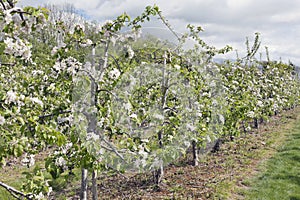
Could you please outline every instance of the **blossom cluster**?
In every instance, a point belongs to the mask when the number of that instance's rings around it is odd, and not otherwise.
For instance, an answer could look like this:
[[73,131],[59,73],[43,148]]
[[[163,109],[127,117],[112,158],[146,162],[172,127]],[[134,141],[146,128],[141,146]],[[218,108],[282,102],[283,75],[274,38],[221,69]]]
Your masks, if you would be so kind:
[[61,61],[57,61],[53,67],[58,73],[62,72],[66,70],[69,74],[75,75],[78,71],[78,70],[82,68],[82,63],[81,63],[74,58],[73,57],[69,57],[65,59],[64,59]]
[[124,48],[128,55],[128,58],[131,59],[133,58],[135,54],[131,47],[132,46],[126,45],[125,44]]
[[100,136],[99,138],[99,135],[98,135],[93,132],[89,132],[88,134],[87,132],[87,136],[86,139],[89,140],[95,141],[99,140]]
[[92,45],[93,43],[93,41],[89,39],[86,40],[80,43],[80,46],[83,47],[87,47]]
[[43,106],[43,102],[39,99],[37,97],[33,97],[29,99],[34,103],[37,104],[42,107]]
[[18,57],[19,57],[24,60],[30,60],[32,54],[31,53],[31,45],[26,41],[24,41],[18,38],[15,39],[8,37],[4,40],[4,42],[6,45],[5,51],[4,52],[10,55],[12,55]]
[[17,93],[11,90],[7,92],[5,102],[6,104],[15,103],[17,102]]
[[29,167],[33,166],[35,163],[35,157],[34,159],[35,155],[29,155],[25,154],[25,156],[21,161],[23,165],[27,165]]
[[114,80],[118,78],[120,75],[121,74],[119,70],[115,68],[114,69],[110,71],[108,75],[109,75],[110,78]]
[[3,125],[5,123],[5,119],[1,114],[0,116],[0,125]]

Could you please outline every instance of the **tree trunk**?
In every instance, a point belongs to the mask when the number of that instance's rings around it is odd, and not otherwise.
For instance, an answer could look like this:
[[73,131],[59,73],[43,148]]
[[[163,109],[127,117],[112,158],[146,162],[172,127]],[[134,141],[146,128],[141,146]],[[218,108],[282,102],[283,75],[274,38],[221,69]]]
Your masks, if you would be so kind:
[[156,185],[159,186],[163,178],[164,173],[163,164],[164,163],[161,163],[159,168],[158,169],[154,171],[154,180]]
[[258,129],[259,127],[259,122],[258,118],[254,118],[254,128]]
[[98,200],[97,187],[97,170],[94,170],[92,174],[92,199],[94,200]]
[[198,164],[198,156],[199,158],[198,152],[197,143],[194,139],[192,142],[192,146],[193,160],[193,164],[194,166],[198,166],[199,162]]
[[87,200],[87,196],[88,182],[88,170],[86,169],[82,169],[81,185],[81,189],[80,200]]
[[[154,179],[155,183],[159,186],[159,184],[160,184],[164,174],[163,167],[163,162],[161,162],[159,167],[156,171],[155,169],[154,175]],[[159,131],[158,136],[159,144],[160,148],[163,148],[163,144],[162,139],[163,135],[162,131]]]

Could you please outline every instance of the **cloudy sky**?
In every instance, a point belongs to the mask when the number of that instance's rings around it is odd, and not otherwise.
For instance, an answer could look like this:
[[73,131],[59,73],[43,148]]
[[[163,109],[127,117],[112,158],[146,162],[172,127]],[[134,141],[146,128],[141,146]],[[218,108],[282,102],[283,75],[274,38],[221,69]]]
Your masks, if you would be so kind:
[[[93,20],[103,21],[112,19],[126,11],[130,16],[136,16],[140,14],[147,5],[158,5],[175,30],[180,33],[185,32],[186,25],[190,23],[201,26],[205,31],[201,36],[206,42],[219,48],[228,44],[238,51],[241,57],[245,54],[245,38],[249,36],[250,42],[253,41],[255,31],[261,33],[262,46],[259,52],[264,54],[265,50],[264,46],[268,46],[270,54],[271,60],[278,60],[281,58],[285,63],[289,60],[300,66],[300,0],[198,0],[133,0],[74,0],[70,1],[62,0],[20,0],[21,5],[31,5],[35,6],[47,3],[57,4],[70,3],[87,14]],[[155,21],[145,25],[158,35],[165,33],[170,34],[168,38],[173,36],[166,30],[152,28],[154,27],[161,26]],[[227,57],[234,57],[235,53],[231,53]]]

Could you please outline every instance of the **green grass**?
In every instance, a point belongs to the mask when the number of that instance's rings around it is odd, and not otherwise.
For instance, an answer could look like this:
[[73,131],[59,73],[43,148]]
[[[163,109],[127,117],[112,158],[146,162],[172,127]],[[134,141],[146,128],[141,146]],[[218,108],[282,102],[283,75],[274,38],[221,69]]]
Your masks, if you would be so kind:
[[[20,172],[26,171],[28,170],[24,167],[20,166],[16,166],[6,171],[1,171],[1,176],[0,180],[5,183],[17,189],[20,189],[22,185],[22,182],[26,180],[25,179],[24,176],[23,178]],[[5,188],[0,187],[0,199],[3,200],[13,200],[16,198],[13,198],[11,194],[4,189]]]
[[274,156],[269,159],[260,169],[261,173],[255,178],[249,181],[245,181],[250,188],[243,191],[245,198],[250,200],[254,199],[269,200],[300,200],[300,124],[298,119],[298,124],[287,133],[286,139],[282,146],[278,147],[276,152]]
[[[21,190],[22,185],[26,180],[25,175],[21,174],[24,172],[32,172],[35,166],[39,166],[39,167],[43,168],[44,166],[44,162],[41,158],[38,162],[37,160],[36,165],[29,168],[25,166],[19,165],[18,164],[11,167],[6,167],[3,169],[0,168],[0,181],[1,181],[8,185],[13,187],[18,190]],[[80,169],[75,169],[72,171],[76,174],[75,178],[70,179],[67,183],[65,177],[67,176],[67,172],[62,174],[58,179],[54,180],[52,179],[49,183],[52,188],[58,193],[55,197],[56,200],[64,200],[66,195],[65,192],[66,192],[70,193],[68,195],[74,196],[76,191],[76,186],[80,184]],[[0,187],[0,200],[15,200],[15,198],[8,192],[4,189],[5,188]],[[51,179],[51,175],[45,171],[44,175],[47,179]],[[69,188],[69,190],[65,191],[63,191],[67,188]]]

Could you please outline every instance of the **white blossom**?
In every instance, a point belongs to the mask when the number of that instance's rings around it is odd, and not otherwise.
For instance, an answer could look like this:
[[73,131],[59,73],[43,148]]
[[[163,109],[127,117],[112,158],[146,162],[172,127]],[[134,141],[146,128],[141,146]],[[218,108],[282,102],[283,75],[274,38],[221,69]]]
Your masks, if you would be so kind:
[[92,45],[94,43],[89,39],[87,39],[84,43],[80,43],[80,46],[83,47],[87,47]]
[[33,70],[32,73],[33,76],[40,75],[44,74],[43,73],[43,71],[39,70]]
[[70,149],[73,145],[73,143],[71,141],[70,143],[68,143],[64,146],[68,149]]
[[13,38],[7,37],[4,41],[5,45],[6,43],[5,53],[13,55],[19,57],[24,60],[29,60],[31,56],[31,44],[30,46],[28,42],[24,42],[20,39],[17,38],[15,41]]
[[98,135],[93,132],[89,132],[88,134],[87,132],[87,140],[92,140],[96,141],[99,140],[100,136],[99,138],[99,135]]
[[189,147],[191,145],[190,142],[185,140],[184,142],[183,140],[183,142],[185,146],[185,147]]
[[61,66],[59,62],[56,62],[53,67],[56,71],[61,71],[62,67],[61,69]]
[[70,120],[70,118],[68,117],[57,117],[57,123],[60,124],[61,124]]
[[202,111],[201,113],[200,111],[196,113],[196,116],[201,118],[202,116]]
[[46,75],[44,75],[43,78],[44,81],[47,81],[48,80],[48,76]]
[[97,122],[97,126],[100,127],[102,127],[105,121],[105,118],[101,117],[101,119]]
[[257,103],[258,108],[259,107],[262,107],[263,106],[263,102],[259,100]]
[[204,97],[206,97],[210,98],[211,97],[211,93],[209,92],[206,92],[202,93],[203,98]]
[[134,56],[134,51],[130,48],[128,49],[128,53],[129,57],[128,55],[129,59],[132,59]]
[[76,74],[78,69],[82,68],[82,64],[74,58],[72,57],[68,57],[68,58],[64,60],[64,64],[65,63],[67,67],[67,71],[72,74],[74,74],[72,75]]
[[118,69],[114,68],[113,70],[109,72],[109,77],[112,79],[117,79],[120,75],[120,71]]
[[37,196],[36,194],[34,195],[35,199],[41,200],[45,199],[45,197],[43,193],[41,191]]
[[39,104],[37,105],[43,106],[43,102],[39,99],[36,97],[32,98],[29,99],[34,103]]
[[78,23],[76,24],[75,25],[74,30],[79,30],[82,29],[80,30],[85,31],[85,29],[84,25]]
[[28,155],[30,156],[25,155],[25,156],[21,161],[23,165],[27,165],[29,167],[33,166],[35,163],[35,158],[34,160],[35,155]]
[[7,104],[12,103],[16,103],[17,99],[16,93],[10,90],[10,91],[7,92],[5,102]]
[[[71,142],[66,144],[61,148],[61,152],[62,154],[66,154],[69,149],[73,146],[73,143]],[[59,151],[58,154],[60,153]]]
[[48,187],[48,189],[47,196],[51,196],[50,195],[53,190],[52,187]]
[[273,110],[275,111],[278,110],[279,107],[278,104],[275,103],[273,106]]
[[120,35],[118,39],[119,39],[120,42],[125,42],[126,40],[126,36],[122,35]]
[[12,22],[13,20],[12,16],[10,12],[12,11],[8,10],[5,10],[4,13],[5,18],[4,19],[6,24],[8,24]]
[[251,118],[254,118],[255,116],[255,112],[254,111],[250,111],[245,115]]
[[247,131],[250,131],[251,129],[251,127],[249,126],[248,127],[247,126],[245,130]]
[[206,120],[207,123],[211,122],[210,121],[210,117],[207,117]]
[[0,115],[0,125],[3,125],[5,122],[5,118],[4,117]]
[[135,53],[134,52],[131,47],[132,46],[126,45],[125,44],[124,48],[126,52],[127,50],[128,58],[131,59],[133,58]]
[[148,143],[149,141],[149,139],[145,138],[144,138],[140,140],[142,141],[140,142]]
[[131,119],[137,119],[137,115],[134,113],[129,116]]
[[51,83],[49,87],[48,86],[48,90],[52,90],[51,91],[55,90],[55,83]]
[[62,62],[57,61],[53,67],[56,71],[60,72],[66,70],[71,74],[73,74],[73,75],[77,73],[77,70],[81,68],[82,66],[82,64],[76,60],[76,59],[72,57],[68,57],[68,58],[61,61]]
[[132,108],[131,104],[129,102],[125,104],[124,103],[124,108],[128,111],[130,112]]
[[61,156],[55,160],[55,165],[59,167],[64,167],[66,164],[66,160]]
[[106,20],[103,25],[103,26],[113,24],[113,21],[111,20]]
[[52,48],[54,49],[51,50],[51,56],[53,56],[57,53],[59,48],[56,46]]
[[[218,106],[219,104],[217,100],[215,99],[212,100],[212,105],[214,106]],[[211,93],[208,94],[211,96]],[[202,106],[202,105],[201,104],[201,106]]]
[[182,67],[178,65],[174,65],[174,67],[178,70],[182,69],[180,68]]

